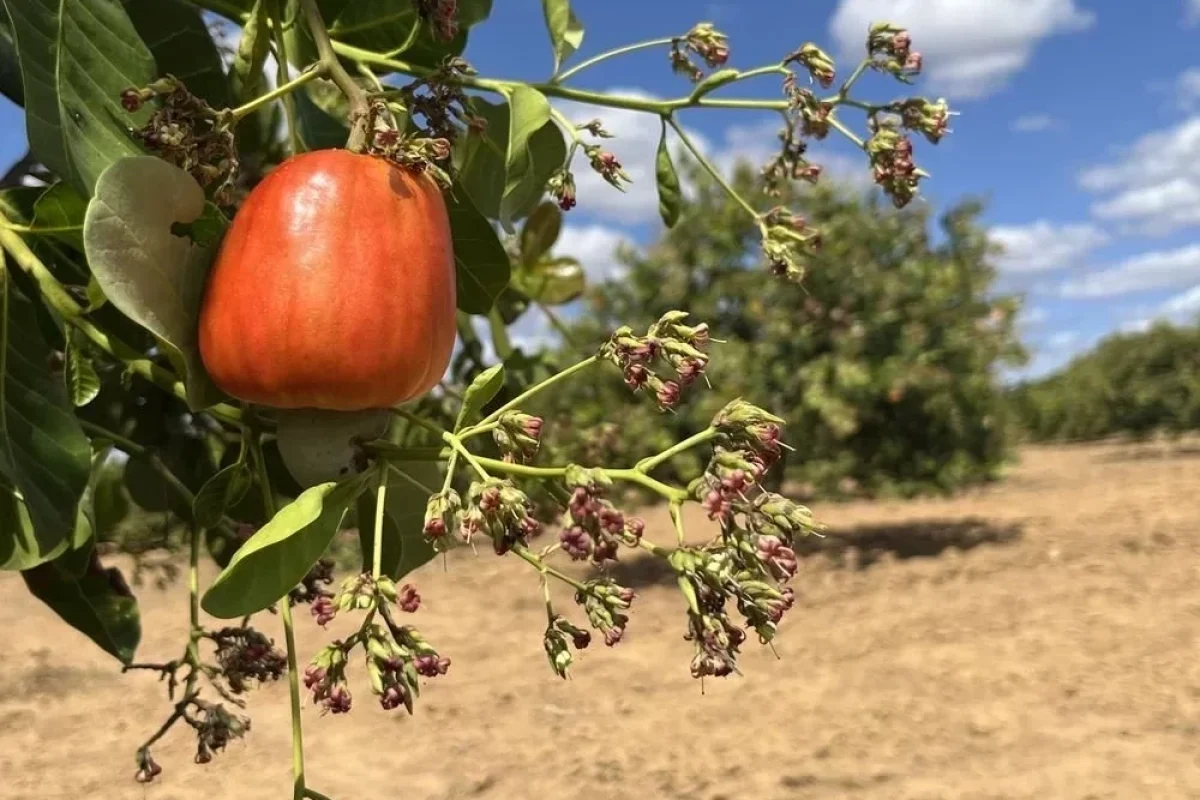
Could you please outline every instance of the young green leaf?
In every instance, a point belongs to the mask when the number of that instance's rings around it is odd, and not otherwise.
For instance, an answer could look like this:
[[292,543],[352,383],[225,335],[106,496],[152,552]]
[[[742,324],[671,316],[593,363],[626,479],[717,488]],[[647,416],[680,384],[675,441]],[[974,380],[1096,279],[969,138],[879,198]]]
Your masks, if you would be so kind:
[[85,344],[82,335],[72,328],[66,332],[66,348],[64,352],[64,374],[68,394],[74,407],[83,407],[92,402],[100,392],[101,386],[100,380]]
[[[399,559],[388,573],[395,580],[402,578],[432,560],[438,554],[423,533],[424,515],[428,493],[413,483],[393,474],[385,505],[386,518],[397,533],[399,547]],[[441,486],[444,476],[443,469],[436,462],[396,462],[395,466],[416,481],[427,487],[437,488]],[[385,548],[384,557],[389,554]]]
[[497,394],[504,384],[504,369],[503,364],[497,364],[479,373],[465,391],[462,403],[455,427],[456,432],[477,415],[488,402]]
[[279,452],[288,471],[303,488],[340,479],[350,472],[355,454],[353,439],[370,440],[384,436],[391,414],[386,410],[372,410],[360,412],[342,412],[313,409],[281,410],[277,414],[276,434]]
[[209,378],[200,359],[197,340],[198,315],[208,269],[217,247],[204,247],[171,232],[173,223],[190,224],[200,218],[206,207],[203,191],[193,178],[184,171],[156,157],[143,156],[119,160],[102,174],[84,220],[84,246],[93,273],[108,300],[127,316],[157,336],[166,346],[170,357],[184,369],[189,407],[198,411],[223,399]]
[[120,3],[109,0],[71,0],[65,3],[42,0],[5,0],[22,66],[28,140],[37,159],[88,196],[102,172],[118,159],[142,153],[126,132],[127,126],[141,126],[151,114],[148,108],[131,115],[122,110],[119,100],[121,90],[150,83],[157,75],[154,59]]
[[456,286],[457,308],[471,314],[487,314],[509,281],[511,273],[510,258],[491,224],[475,207],[465,192],[450,192],[446,194],[446,203],[451,227],[456,268]]
[[208,102],[213,108],[222,108],[231,105],[231,95],[221,56],[199,8],[183,0],[120,0],[138,34],[155,59],[158,74],[172,74],[184,80],[189,91]]
[[261,611],[283,597],[299,583],[326,550],[336,533],[346,512],[366,487],[371,474],[363,472],[338,483],[324,483],[307,489],[291,503],[285,506],[238,549],[227,566],[209,587],[202,600],[203,609],[219,619],[230,619]]
[[544,15],[554,54],[554,74],[558,73],[562,64],[581,46],[584,36],[584,28],[575,16],[568,0],[542,0]]
[[266,6],[263,0],[256,0],[243,27],[242,35],[230,69],[230,77],[235,102],[239,104],[246,103],[263,93],[265,85],[265,76],[264,71],[266,58],[270,51],[271,37]]
[[459,184],[485,217],[498,220],[510,231],[513,222],[529,214],[545,194],[546,183],[555,171],[563,165],[566,157],[566,144],[560,129],[549,117],[549,106],[542,95],[534,90],[525,88],[513,93],[511,103],[496,105],[479,98],[472,98],[470,104],[472,111],[487,121],[487,129],[459,137],[454,150],[454,165],[459,174]]
[[737,70],[732,68],[725,68],[716,71],[703,78],[694,88],[689,99],[695,101],[720,87],[737,79],[741,73]]
[[64,385],[48,371],[50,349],[39,333],[33,305],[13,284],[7,266],[0,261],[0,434],[0,473],[19,491],[31,519],[38,552],[47,553],[70,536],[75,524],[75,509],[87,486],[91,457],[89,443],[74,416]]
[[586,274],[580,262],[572,257],[545,258],[530,267],[517,270],[513,277],[513,286],[531,299],[549,306],[561,305],[572,301],[581,296],[586,288]]
[[215,473],[195,495],[193,503],[193,518],[197,525],[204,528],[214,528],[218,526],[228,509],[238,504],[245,496],[253,484],[253,475],[248,465],[243,462],[237,462],[226,467]]
[[682,205],[682,192],[678,176],[669,151],[667,139],[667,128],[664,121],[656,156],[656,176],[659,199],[659,209],[662,220],[668,228],[673,227],[679,219]]
[[65,622],[89,638],[104,650],[126,665],[132,661],[141,636],[140,616],[137,603],[118,568],[105,568],[93,551],[82,574],[77,576],[60,560],[39,565],[22,573],[29,591],[48,606]]
[[522,227],[520,237],[520,260],[523,265],[531,266],[539,261],[553,246],[560,235],[562,223],[562,213],[556,203],[547,201],[538,205],[525,221]]
[[78,252],[83,252],[82,231],[88,201],[69,183],[59,182],[50,187],[39,197],[34,206],[34,218],[33,227],[50,231],[50,235],[66,244]]

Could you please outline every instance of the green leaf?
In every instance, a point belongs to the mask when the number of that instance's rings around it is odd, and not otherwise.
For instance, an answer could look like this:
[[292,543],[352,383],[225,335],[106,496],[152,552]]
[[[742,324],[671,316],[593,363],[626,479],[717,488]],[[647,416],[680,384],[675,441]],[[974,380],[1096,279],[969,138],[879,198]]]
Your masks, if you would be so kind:
[[[385,505],[386,518],[397,533],[400,553],[399,561],[387,573],[397,580],[409,574],[435,557],[437,552],[423,533],[425,510],[429,494],[400,476],[394,476],[390,483]],[[394,462],[395,466],[420,483],[435,489],[441,486],[444,479],[443,470],[437,462]],[[385,548],[384,557],[389,554]]]
[[254,5],[243,28],[243,32],[230,70],[230,78],[235,103],[241,104],[246,103],[263,93],[266,85],[264,70],[267,56],[270,52],[270,27],[265,3],[261,0],[255,0]]
[[386,410],[371,410],[359,412],[344,412],[314,409],[278,410],[276,435],[279,452],[288,471],[303,488],[326,482],[340,480],[351,471],[355,450],[351,439],[371,440],[384,436],[391,414]]
[[141,636],[140,616],[137,604],[118,568],[105,568],[93,552],[82,576],[75,576],[61,560],[44,564],[21,573],[30,592],[48,606],[69,625],[84,634],[103,649],[126,665],[132,661]]
[[19,58],[11,25],[0,3],[0,93],[19,106],[24,106],[24,92]]
[[27,507],[11,485],[0,481],[0,570],[7,571],[29,569],[56,557],[66,550],[70,543],[65,538],[50,550],[44,551],[37,541]]
[[528,266],[537,263],[553,246],[560,235],[562,224],[562,212],[556,203],[547,201],[538,205],[525,221],[520,233],[520,249],[521,263]]
[[569,0],[542,0],[544,15],[554,54],[554,73],[558,74],[561,64],[567,59],[581,46],[584,36],[584,29],[572,11]]
[[499,219],[507,227],[520,216],[519,209],[532,189],[539,197],[544,190],[547,177],[539,180],[530,140],[544,125],[551,124],[557,132],[557,126],[550,121],[550,106],[546,97],[533,88],[518,84],[509,94],[509,118],[506,163],[506,181]]
[[527,215],[544,195],[547,181],[566,160],[566,146],[561,130],[549,117],[549,106],[542,94],[523,86],[519,91],[514,91],[510,103],[496,105],[476,97],[468,101],[472,111],[487,122],[486,129],[460,136],[454,151],[454,165],[459,174],[459,184],[484,216],[499,220],[510,231],[514,221]]
[[[423,534],[424,514],[429,493],[391,471],[385,503],[382,534],[381,571],[396,581],[431,560],[437,553]],[[377,491],[371,490],[360,496],[357,506],[358,528],[364,570],[369,571],[373,568],[374,539],[374,525],[377,497]],[[393,461],[393,465],[415,480],[430,488],[440,487],[444,476],[436,462],[407,462]]]
[[740,72],[732,68],[725,68],[716,71],[703,78],[694,88],[690,98],[691,102],[697,100],[718,88],[735,80],[740,76]]
[[120,0],[136,30],[156,61],[158,75],[171,74],[185,83],[189,91],[208,102],[214,108],[223,108],[231,105],[231,95],[220,54],[200,10],[193,4],[179,0]]
[[[343,147],[349,135],[349,130],[344,121],[344,116],[340,118],[328,112],[314,99],[317,91],[324,91],[319,88],[315,89],[311,84],[293,93],[300,136],[306,148],[313,150]],[[322,81],[313,81],[318,84]]]
[[580,262],[572,257],[559,257],[548,259],[544,259],[531,267],[519,269],[513,276],[513,286],[533,300],[551,306],[566,304],[580,297],[586,289],[586,274]]
[[216,472],[195,495],[193,503],[193,517],[197,525],[206,528],[215,528],[220,524],[227,510],[236,505],[243,499],[253,483],[253,474],[247,464],[239,461]]
[[494,398],[503,386],[505,381],[503,364],[497,364],[480,373],[467,388],[464,394],[461,408],[456,421],[455,432],[461,430],[468,421],[476,416],[489,401]]
[[63,385],[48,369],[50,349],[39,333],[33,305],[12,283],[7,267],[0,262],[0,369],[0,471],[22,496],[31,519],[38,552],[47,553],[69,536],[75,527],[75,509],[87,486],[91,457],[89,442],[75,418]]
[[89,196],[101,173],[114,161],[142,152],[125,131],[131,125],[141,125],[150,115],[149,109],[130,116],[119,104],[121,90],[147,84],[155,78],[155,62],[121,5],[108,0],[3,0],[11,18],[23,72],[28,141],[37,159],[84,194]]
[[456,268],[456,293],[458,309],[471,314],[487,314],[507,285],[511,275],[510,258],[491,223],[479,212],[464,191],[456,194],[452,191],[445,195],[448,214],[451,227]]
[[678,176],[668,148],[666,123],[664,122],[656,156],[656,176],[659,199],[659,209],[662,220],[668,228],[673,227],[679,219],[682,207],[682,192]]
[[110,302],[131,319],[156,335],[167,347],[174,362],[183,364],[189,407],[196,412],[223,399],[210,380],[200,358],[197,340],[198,315],[208,269],[217,247],[203,247],[172,233],[173,223],[190,224],[206,210],[203,190],[189,174],[157,158],[145,156],[120,160],[102,174],[86,213],[84,235],[85,252],[97,281]]
[[459,32],[450,42],[440,42],[426,24],[409,48],[402,49],[417,21],[415,3],[390,0],[321,0],[319,5],[334,40],[395,56],[402,53],[406,62],[422,66],[437,67],[446,57],[461,55],[465,48],[469,29],[487,18],[491,12],[492,0],[457,0]]
[[39,197],[34,206],[34,227],[38,228],[55,229],[51,235],[79,252],[83,252],[83,226],[88,200],[69,183],[59,182],[50,187]]
[[300,582],[325,551],[335,535],[348,508],[366,488],[369,472],[346,479],[340,483],[324,483],[305,490],[296,500],[284,507],[237,550],[230,562],[208,589],[202,600],[203,609],[219,619],[231,619],[263,610],[284,596]]
[[101,389],[101,383],[86,346],[81,343],[86,341],[78,331],[72,328],[66,332],[66,349],[64,353],[64,374],[67,390],[72,403],[76,407],[86,406],[97,397]]
[[97,540],[104,541],[109,539],[119,523],[127,517],[130,511],[130,503],[124,487],[125,461],[112,457],[110,448],[102,457],[98,456],[93,463],[93,472],[91,480],[91,495],[92,519]]

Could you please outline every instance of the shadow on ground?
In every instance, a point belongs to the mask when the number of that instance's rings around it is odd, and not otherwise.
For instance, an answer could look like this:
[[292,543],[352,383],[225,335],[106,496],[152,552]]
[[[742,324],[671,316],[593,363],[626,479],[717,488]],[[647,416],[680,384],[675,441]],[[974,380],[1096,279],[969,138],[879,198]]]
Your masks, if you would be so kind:
[[[863,570],[889,554],[900,560],[921,557],[935,557],[952,547],[964,551],[986,544],[1007,544],[1017,541],[1022,535],[1022,526],[1018,524],[1001,524],[980,518],[928,519],[884,524],[862,524],[845,528],[832,528],[825,531],[823,537],[812,536],[798,542],[795,550],[801,558],[826,555],[834,567]],[[611,565],[606,573],[620,584],[634,588],[675,583],[674,573],[664,559],[640,555]]]
[[1092,457],[1099,463],[1127,463],[1145,461],[1181,460],[1200,458],[1200,446],[1192,445],[1180,445],[1178,446],[1146,446],[1099,453]]

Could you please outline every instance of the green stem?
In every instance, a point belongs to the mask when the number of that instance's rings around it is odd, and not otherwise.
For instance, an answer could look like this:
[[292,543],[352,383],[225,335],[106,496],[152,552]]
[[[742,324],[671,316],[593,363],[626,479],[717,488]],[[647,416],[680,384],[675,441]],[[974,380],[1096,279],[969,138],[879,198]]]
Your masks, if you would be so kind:
[[[186,387],[173,373],[145,358],[135,349],[104,332],[85,317],[83,309],[19,236],[0,225],[0,245],[36,284],[43,298],[64,320],[82,333],[95,345],[105,352],[124,363],[129,370],[186,402],[187,396]],[[213,416],[229,424],[241,426],[241,414],[237,409],[225,404],[216,404],[205,411]],[[7,221],[0,214],[0,224]]]
[[376,502],[373,535],[372,581],[378,581],[382,570],[382,547],[384,516],[387,490],[387,477],[388,471],[386,462],[382,462],[380,466]]
[[[288,61],[286,43],[283,29],[284,25],[283,13],[280,8],[280,0],[266,0],[267,4],[268,14],[272,22],[272,28],[275,41],[277,61],[277,72],[276,83],[281,86],[288,82]],[[289,93],[283,99],[285,118],[288,129],[292,155],[298,154],[305,149],[299,133],[295,106],[293,96]]]
[[593,355],[538,383],[484,418],[481,422],[462,432],[459,437],[464,440],[481,432],[481,427],[496,420],[503,414],[518,407],[527,400],[540,392],[582,370],[599,360],[599,356]]
[[680,546],[683,546],[685,542],[685,535],[681,511],[682,505],[682,501],[672,501],[669,505],[669,510],[670,516],[677,534],[677,539]]
[[482,465],[481,461],[468,450],[458,437],[446,431],[443,435],[444,440],[469,463],[481,478],[486,479],[490,477],[489,473]]
[[717,436],[716,428],[709,427],[688,438],[677,443],[666,450],[654,456],[639,461],[635,467],[639,471],[648,473],[656,467],[683,452],[710,440]]
[[582,71],[606,60],[640,50],[669,45],[673,42],[675,37],[664,37],[632,44],[608,50],[581,62],[577,65],[561,73],[552,79],[551,84],[558,84],[568,80]]
[[831,113],[827,116],[827,121],[830,126],[837,130],[861,149],[865,149],[865,143],[863,139],[858,136],[847,127]]
[[[306,791],[298,661],[294,630],[294,623],[289,598],[286,596],[276,603],[284,628],[288,667],[292,741],[292,761],[294,781],[293,790],[293,800],[304,800],[311,795]],[[257,415],[250,411],[251,432],[250,443],[258,483],[261,491],[265,514],[269,521],[277,512],[262,447],[261,435],[257,426]]]
[[[688,496],[685,490],[669,486],[649,476],[635,468],[598,468],[611,479],[637,484],[653,491],[669,501],[685,501]],[[511,463],[480,456],[472,456],[482,468],[492,472],[535,478],[559,478],[565,475],[567,467],[540,467]]]
[[861,61],[855,69],[838,90],[837,99],[844,101],[853,85],[857,82],[871,63],[871,59],[868,58]]
[[0,223],[0,228],[16,233],[35,235],[43,235],[59,233],[78,232],[83,230],[83,225],[35,227],[24,225],[5,223]]
[[348,120],[350,127],[350,134],[345,147],[351,152],[362,153],[370,142],[370,109],[366,93],[344,68],[335,52],[316,0],[298,0],[303,9],[322,64],[333,81],[346,97],[348,102]]
[[522,545],[516,543],[510,550],[545,575],[549,575],[573,587],[579,592],[586,589],[583,583],[550,566],[542,559]]
[[324,64],[317,64],[307,69],[296,78],[256,98],[232,111],[234,118],[240,120],[268,104],[291,93],[324,74],[325,70]]
[[711,162],[701,153],[699,149],[678,123],[673,116],[667,116],[666,120],[701,166],[722,188],[730,198],[734,200],[756,221],[760,220],[760,215],[725,179]]

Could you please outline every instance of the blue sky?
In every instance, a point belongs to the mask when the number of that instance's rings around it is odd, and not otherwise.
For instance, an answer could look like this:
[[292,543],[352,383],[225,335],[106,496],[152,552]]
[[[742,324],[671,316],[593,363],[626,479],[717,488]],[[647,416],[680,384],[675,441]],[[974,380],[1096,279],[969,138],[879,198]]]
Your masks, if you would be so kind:
[[[925,74],[911,92],[946,98],[957,111],[952,134],[936,148],[918,140],[917,161],[934,175],[923,192],[936,209],[966,196],[983,196],[988,203],[985,219],[1009,254],[1001,260],[1001,286],[1029,293],[1021,330],[1035,355],[1030,374],[1052,370],[1111,330],[1136,328],[1157,317],[1187,321],[1200,311],[1200,9],[1200,0],[795,0],[752,0],[700,3],[683,0],[576,0],[574,6],[587,31],[580,57],[641,39],[681,33],[698,21],[709,20],[730,37],[732,67],[749,68],[776,60],[808,40],[829,50],[847,72],[857,60],[868,22],[883,19],[906,24],[925,59]],[[624,197],[579,167],[580,197],[559,248],[584,260],[595,278],[618,273],[611,253],[619,241],[649,242],[658,231],[652,164],[658,121],[628,112],[570,107],[563,109],[579,122],[599,115],[619,138],[609,141],[636,181]],[[467,56],[484,75],[540,79],[552,68],[539,2],[500,0],[490,21],[474,33]],[[683,119],[720,164],[742,156],[761,161],[774,143],[775,116],[699,109]],[[685,80],[671,73],[664,52],[650,51],[620,58],[582,73],[572,84],[591,89],[676,97],[689,91]],[[834,137],[811,152],[836,175],[865,176],[865,159]],[[21,111],[0,99],[0,163],[12,162],[25,151]],[[868,75],[859,85],[863,96],[888,101],[909,91],[884,76]],[[726,90],[728,96],[778,97],[778,80],[767,78]],[[521,332],[531,338],[544,332],[532,317]]]

